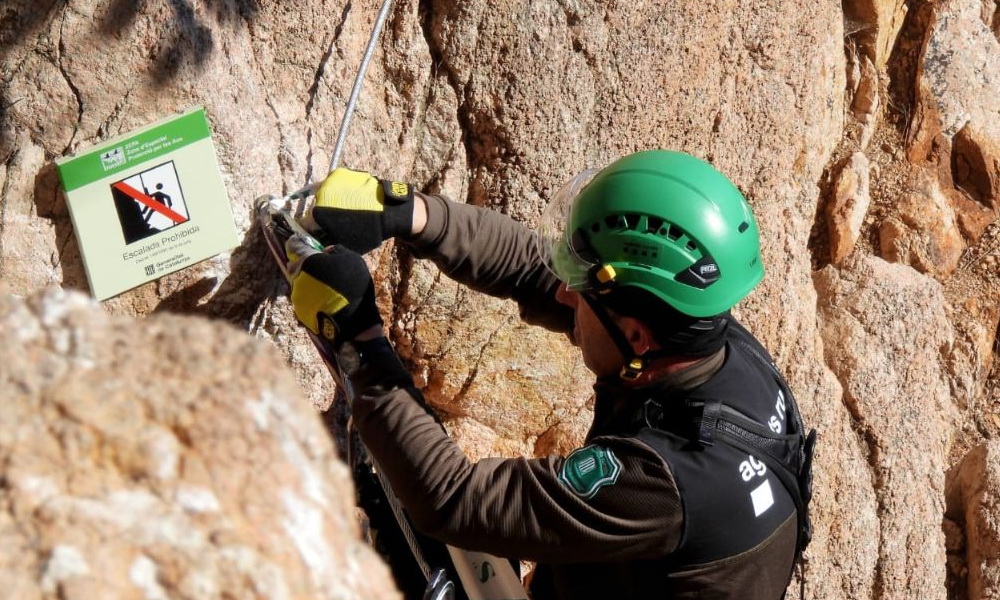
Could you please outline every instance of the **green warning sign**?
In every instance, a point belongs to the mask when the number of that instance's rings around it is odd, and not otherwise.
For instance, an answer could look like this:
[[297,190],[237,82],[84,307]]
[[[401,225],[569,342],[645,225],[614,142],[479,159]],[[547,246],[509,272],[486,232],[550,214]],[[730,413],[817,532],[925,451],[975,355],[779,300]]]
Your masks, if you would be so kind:
[[238,243],[232,210],[219,168],[205,109],[196,107],[184,112],[101,144],[85,152],[56,161],[92,292],[96,299],[103,300],[231,249]]

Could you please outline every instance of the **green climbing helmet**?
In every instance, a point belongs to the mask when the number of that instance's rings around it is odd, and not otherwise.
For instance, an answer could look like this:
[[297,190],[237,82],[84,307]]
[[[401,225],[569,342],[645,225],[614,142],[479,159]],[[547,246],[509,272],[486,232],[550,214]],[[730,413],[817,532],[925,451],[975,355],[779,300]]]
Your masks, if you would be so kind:
[[555,197],[543,215],[539,227],[543,239],[548,239],[549,266],[570,290],[604,292],[619,286],[633,286],[647,290],[680,312],[695,317],[709,317],[725,312],[746,296],[763,278],[758,225],[742,193],[711,164],[683,152],[654,150],[627,155],[599,171],[586,171],[573,178]]

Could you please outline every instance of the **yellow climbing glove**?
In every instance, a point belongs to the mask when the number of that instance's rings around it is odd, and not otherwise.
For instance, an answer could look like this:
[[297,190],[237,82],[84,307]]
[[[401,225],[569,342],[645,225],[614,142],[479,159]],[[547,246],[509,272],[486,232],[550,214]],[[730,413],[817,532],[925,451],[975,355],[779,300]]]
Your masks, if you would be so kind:
[[289,272],[293,273],[291,299],[297,319],[313,333],[337,344],[350,340],[363,331],[383,322],[376,306],[373,282],[368,268],[361,256],[344,247],[335,246],[323,251],[318,250],[300,235],[294,235],[286,243],[286,253],[290,259]]
[[320,237],[323,244],[339,244],[359,253],[367,253],[389,238],[410,233],[413,221],[414,199],[413,187],[406,183],[378,179],[366,172],[356,171],[341,167],[330,173],[316,192],[316,202],[311,213],[312,219],[321,229]]

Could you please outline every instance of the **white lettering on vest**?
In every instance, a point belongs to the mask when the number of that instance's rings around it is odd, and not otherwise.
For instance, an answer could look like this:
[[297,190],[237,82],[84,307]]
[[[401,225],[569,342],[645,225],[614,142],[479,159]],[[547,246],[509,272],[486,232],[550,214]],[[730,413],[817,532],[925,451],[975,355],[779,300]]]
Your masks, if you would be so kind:
[[776,434],[781,434],[784,429],[784,422],[786,418],[786,401],[783,392],[779,389],[777,398],[775,404],[775,410],[776,414],[772,415],[768,423],[770,429]]
[[755,477],[765,476],[767,469],[765,464],[754,457],[750,455],[747,460],[742,462],[739,466],[739,471],[744,482],[749,482]]

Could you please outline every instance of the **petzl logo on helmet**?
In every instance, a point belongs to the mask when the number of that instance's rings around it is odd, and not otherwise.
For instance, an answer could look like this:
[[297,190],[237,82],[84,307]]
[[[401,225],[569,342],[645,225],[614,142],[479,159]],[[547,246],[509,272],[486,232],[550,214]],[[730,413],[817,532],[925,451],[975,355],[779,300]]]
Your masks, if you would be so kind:
[[585,499],[591,498],[603,487],[613,485],[617,480],[622,470],[622,465],[610,449],[592,445],[577,450],[567,457],[560,472],[559,479],[576,494]]

